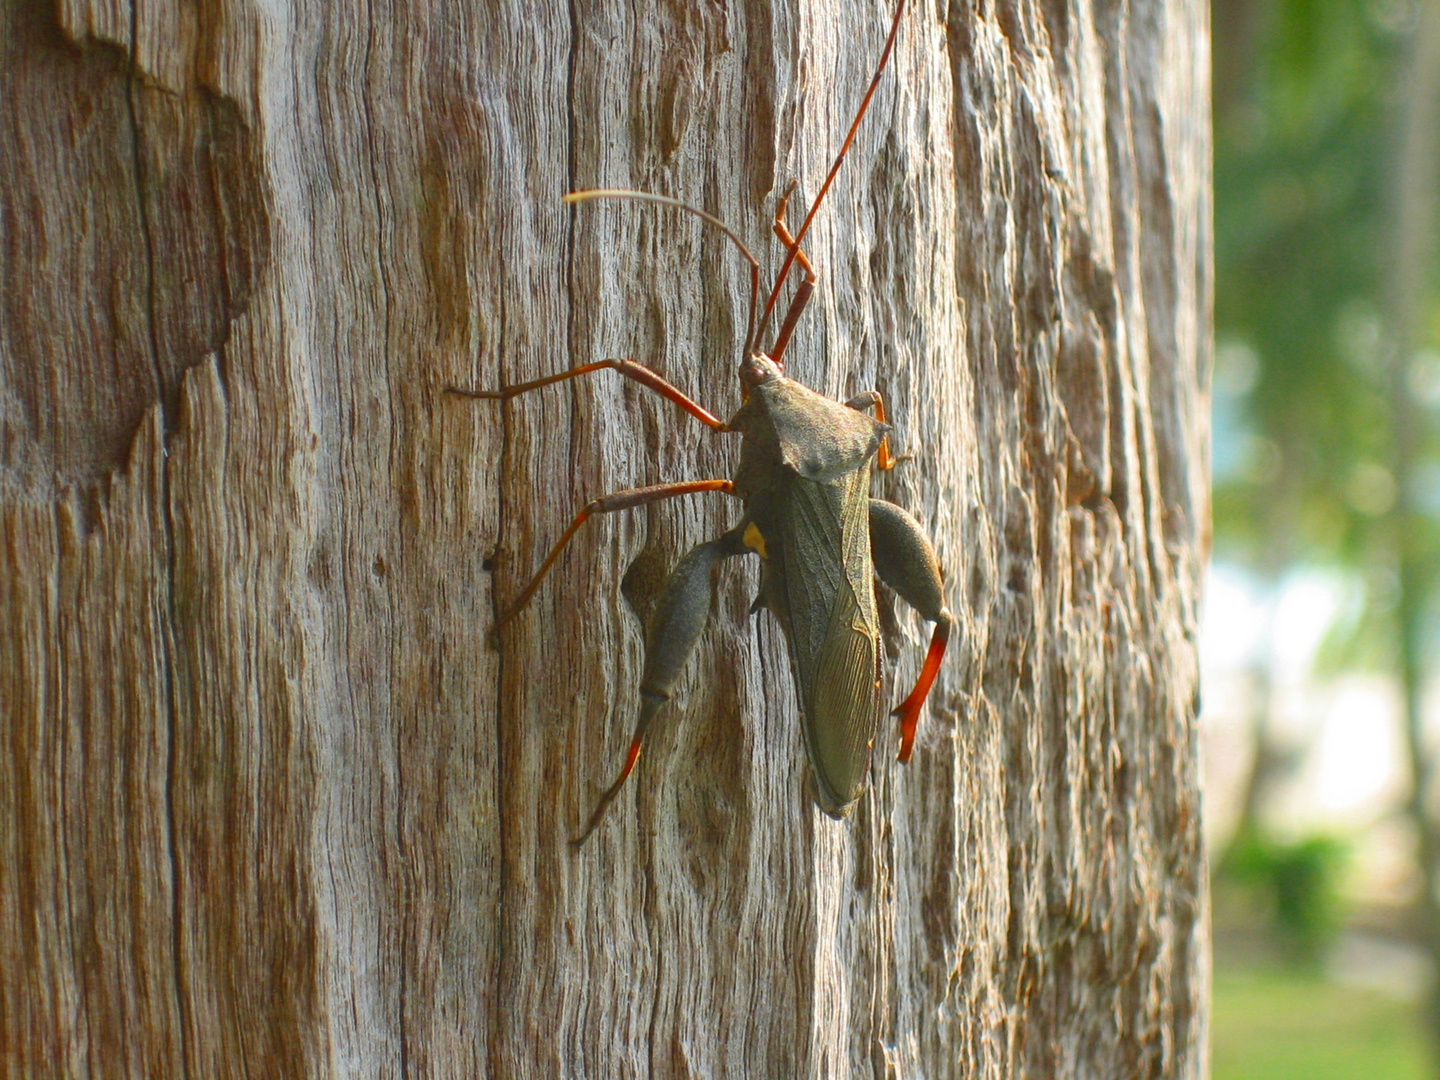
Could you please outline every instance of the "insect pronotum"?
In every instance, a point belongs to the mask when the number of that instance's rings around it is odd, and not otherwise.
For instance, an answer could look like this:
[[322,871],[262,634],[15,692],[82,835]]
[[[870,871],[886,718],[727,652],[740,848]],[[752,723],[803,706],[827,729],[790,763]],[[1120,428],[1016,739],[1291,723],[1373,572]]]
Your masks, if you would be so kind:
[[[762,585],[753,609],[768,608],[779,621],[788,645],[819,809],[841,818],[862,793],[881,712],[882,658],[874,586],[875,574],[936,627],[915,688],[893,712],[900,720],[900,762],[910,758],[920,711],[938,672],[954,619],[944,605],[942,578],[931,544],[914,518],[898,506],[869,497],[871,469],[890,470],[897,462],[890,452],[882,397],[873,389],[840,404],[784,375],[784,352],[819,279],[801,244],[843,162],[890,59],[906,3],[898,0],[883,52],[844,141],[799,230],[792,236],[785,221],[794,181],[778,201],[772,228],[787,252],[762,309],[758,308],[760,265],[736,233],[712,215],[668,196],[621,189],[578,190],[563,197],[570,204],[606,198],[641,201],[684,210],[723,232],[749,264],[751,285],[747,334],[738,371],[743,405],[724,422],[647,367],[628,359],[606,359],[498,390],[449,389],[460,396],[501,401],[598,370],[612,369],[656,392],[719,434],[741,434],[740,464],[731,478],[666,483],[604,495],[583,506],[525,587],[496,619],[495,634],[530,601],[568,542],[589,518],[691,493],[720,492],[742,500],[745,509],[735,527],[690,551],[671,572],[648,626],[639,716],[623,767],[572,844],[577,846],[590,836],[635,767],[651,720],[670,697],[710,614],[713,565],[724,559],[753,552],[762,559]],[[770,350],[760,348],[786,279],[796,263],[803,273]]]

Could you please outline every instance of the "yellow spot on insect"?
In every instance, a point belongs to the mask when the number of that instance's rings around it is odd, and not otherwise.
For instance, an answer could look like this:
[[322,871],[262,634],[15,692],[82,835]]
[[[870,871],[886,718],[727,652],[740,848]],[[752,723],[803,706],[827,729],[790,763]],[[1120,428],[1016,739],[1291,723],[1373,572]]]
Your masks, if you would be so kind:
[[742,542],[748,547],[756,551],[762,559],[768,559],[765,539],[756,525],[751,521],[742,536]]

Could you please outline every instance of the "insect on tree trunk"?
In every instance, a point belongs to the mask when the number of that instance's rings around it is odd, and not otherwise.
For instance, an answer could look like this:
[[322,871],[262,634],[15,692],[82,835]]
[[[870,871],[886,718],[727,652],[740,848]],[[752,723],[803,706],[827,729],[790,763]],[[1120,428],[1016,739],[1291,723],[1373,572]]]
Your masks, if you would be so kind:
[[[492,649],[494,617],[583,502],[619,487],[731,475],[736,447],[610,372],[501,404],[451,398],[445,385],[506,385],[612,356],[641,360],[721,416],[734,410],[749,275],[723,236],[678,213],[628,204],[561,205],[566,190],[615,185],[676,195],[721,217],[774,269],[773,202],[793,177],[807,207],[878,59],[890,8],[858,0],[515,3],[0,4],[0,511],[5,545],[0,601],[0,1073],[18,1076],[1202,1076],[1206,891],[1197,818],[1195,629],[1206,520],[1209,287],[1207,19],[1203,4],[914,5],[858,141],[805,244],[821,282],[787,355],[787,373],[832,399],[880,388],[906,464],[874,482],[934,535],[957,630],[907,767],[883,725],[866,791],[846,823],[823,818],[810,802],[796,695],[778,626],[748,613],[759,575],[735,559],[717,571],[710,626],[605,825],[577,855],[566,845],[619,765],[636,714],[644,618],[680,554],[737,520],[733,500],[698,494],[590,523]],[[914,682],[928,628],[883,588],[879,598],[890,703]]]

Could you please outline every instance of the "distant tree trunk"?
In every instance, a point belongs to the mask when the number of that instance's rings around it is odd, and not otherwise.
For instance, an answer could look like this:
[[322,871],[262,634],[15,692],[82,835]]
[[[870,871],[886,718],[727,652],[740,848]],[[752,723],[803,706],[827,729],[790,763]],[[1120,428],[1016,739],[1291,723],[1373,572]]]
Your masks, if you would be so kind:
[[[710,629],[612,817],[578,855],[565,845],[621,762],[637,706],[644,613],[679,554],[737,518],[733,501],[700,495],[587,525],[529,607],[490,648],[490,625],[582,502],[609,489],[732,471],[736,446],[608,372],[501,405],[444,396],[446,384],[497,386],[614,355],[643,360],[717,412],[733,410],[748,277],[723,237],[687,217],[636,205],[561,206],[568,188],[622,184],[676,195],[719,214],[774,266],[773,201],[792,176],[808,206],[881,51],[885,2],[281,4],[0,0],[0,504],[5,545],[0,604],[0,1059],[11,1076],[1201,1076],[1204,1067],[1205,885],[1198,818],[1195,637],[1207,504],[1210,255],[1207,14],[1203,4],[916,5],[854,151],[806,244],[822,282],[789,355],[789,374],[837,398],[878,386],[910,462],[875,484],[933,530],[959,627],[909,767],[897,766],[888,723],[877,743],[871,786],[848,823],[823,819],[808,801],[797,703],[777,625],[748,615],[756,568],[723,568]],[[927,627],[886,593],[882,600],[896,701],[916,675]]]
[[[1429,656],[1433,606],[1440,577],[1431,521],[1420,501],[1419,475],[1427,442],[1424,419],[1414,399],[1412,373],[1429,315],[1427,286],[1437,264],[1437,204],[1440,200],[1436,171],[1440,161],[1440,0],[1419,4],[1408,62],[1399,66],[1393,241],[1389,295],[1395,344],[1390,397],[1394,436],[1393,463],[1399,496],[1390,519],[1393,562],[1398,580],[1396,653],[1411,789],[1407,810],[1416,834],[1418,867],[1422,884],[1417,904],[1420,943],[1440,971],[1440,815],[1436,802],[1440,763],[1427,732],[1424,704],[1426,685],[1434,676],[1434,658]],[[1433,1068],[1440,1077],[1440,979],[1431,979],[1422,1027],[1429,1033]]]

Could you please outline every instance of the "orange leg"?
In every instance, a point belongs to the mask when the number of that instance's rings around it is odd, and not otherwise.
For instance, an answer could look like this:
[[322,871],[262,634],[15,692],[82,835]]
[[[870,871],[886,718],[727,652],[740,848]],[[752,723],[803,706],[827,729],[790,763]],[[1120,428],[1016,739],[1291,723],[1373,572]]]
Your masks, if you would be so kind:
[[581,526],[594,514],[613,512],[640,506],[677,496],[706,491],[734,492],[732,481],[715,479],[662,484],[616,492],[594,500],[581,509],[523,591],[498,618],[491,632],[492,641],[503,626],[515,616],[530,600],[564,548]]
[[807,279],[813,283],[817,280],[814,270],[804,252],[798,249],[793,237],[789,232],[785,221],[789,198],[793,195],[798,185],[798,180],[792,180],[777,205],[774,222],[774,229],[777,236],[788,250],[795,250],[795,258],[805,272]]
[[789,198],[795,190],[797,182],[792,180],[777,206],[773,229],[788,251],[793,251],[795,260],[801,267],[805,275],[792,300],[770,356],[783,369],[783,356],[796,325],[813,292],[818,280],[811,264],[790,233],[785,223],[785,216]]
[[618,777],[602,795],[598,803],[581,832],[570,840],[571,849],[579,849],[594,831],[604,817],[610,805],[618,794],[638,762],[642,748],[643,733],[634,736],[628,751],[626,761]]
[[[758,342],[768,324],[783,283],[792,263],[798,260],[799,252],[798,245],[804,239],[854,140],[862,120],[871,102],[892,52],[906,4],[905,0],[898,0],[888,37],[875,72],[838,153],[793,242],[765,304],[755,336]],[[798,319],[798,313],[793,312],[795,304],[792,300],[792,316]],[[782,339],[788,339],[788,334],[782,331]]]
[[587,364],[553,375],[493,391],[446,387],[445,393],[476,399],[505,401],[524,393],[599,370],[610,368],[658,393],[716,431],[728,431],[726,424],[688,397],[650,369],[628,359],[608,359]]
[[872,555],[876,574],[925,619],[936,623],[932,639],[914,689],[892,714],[900,718],[901,736],[900,761],[907,762],[912,752],[918,718],[939,671],[954,621],[944,602],[944,584],[932,545],[913,516],[894,504],[872,498],[870,502],[869,522]]
[[937,622],[926,657],[916,684],[910,695],[891,714],[900,718],[901,736],[901,746],[898,756],[900,763],[908,762],[911,756],[919,715],[940,668],[953,620],[948,613],[944,613],[942,619]]
[[[882,397],[878,390],[870,390],[856,396],[846,403],[848,407],[861,411],[874,407],[876,420],[883,423],[887,422]],[[876,468],[881,471],[889,471],[902,461],[908,460],[911,455],[907,453],[898,458],[891,456],[887,434],[882,440],[878,451]]]

